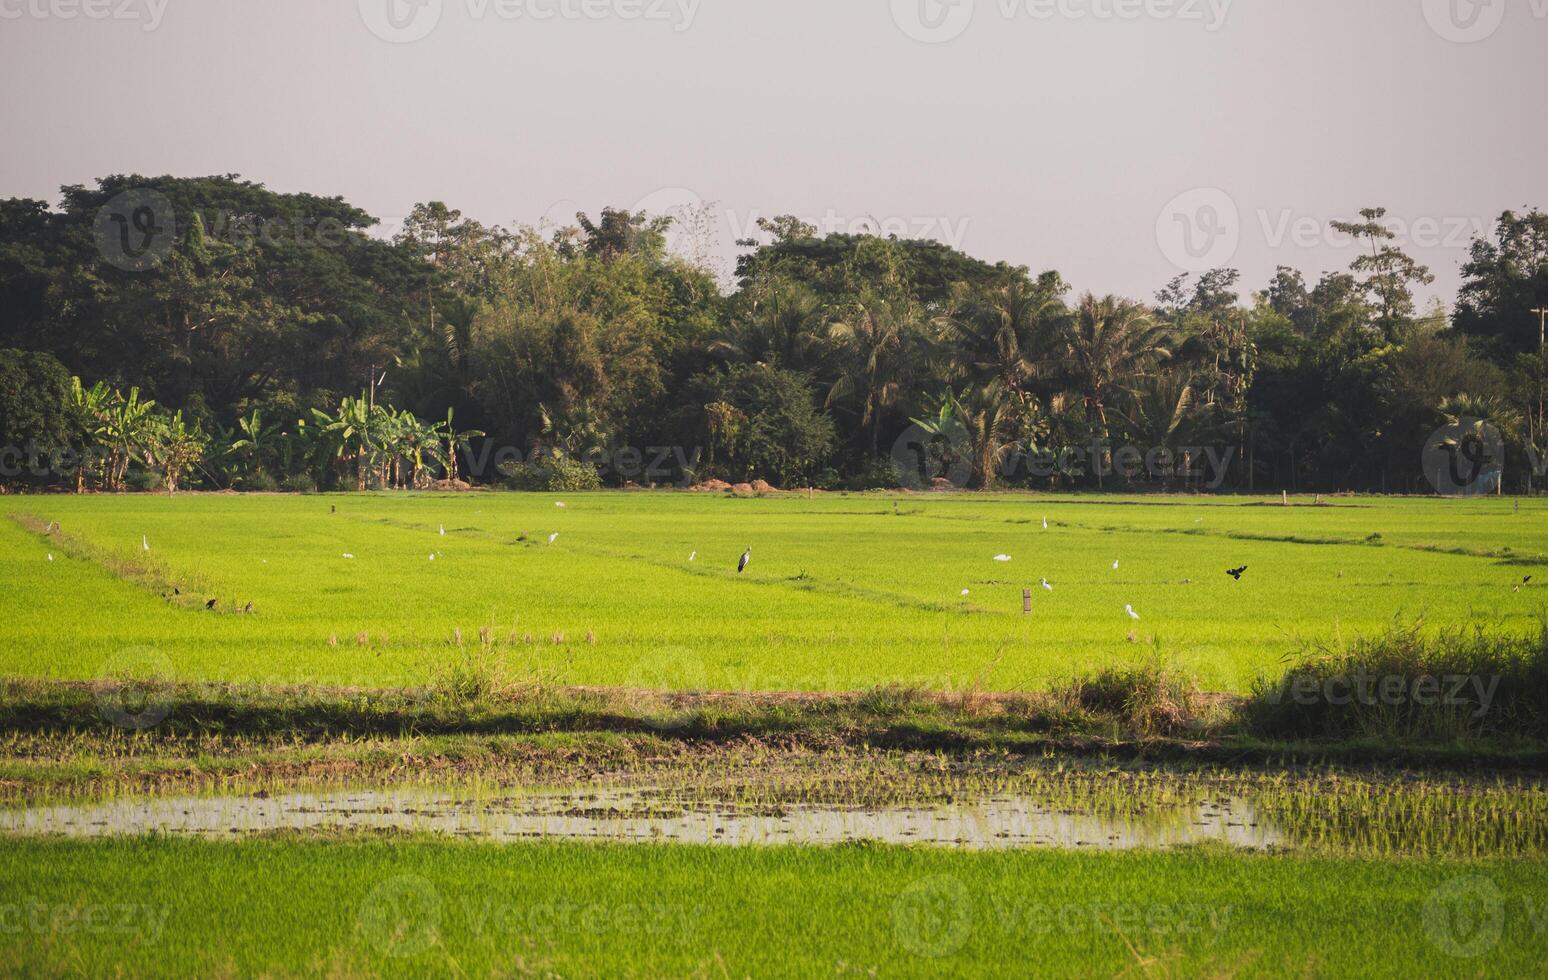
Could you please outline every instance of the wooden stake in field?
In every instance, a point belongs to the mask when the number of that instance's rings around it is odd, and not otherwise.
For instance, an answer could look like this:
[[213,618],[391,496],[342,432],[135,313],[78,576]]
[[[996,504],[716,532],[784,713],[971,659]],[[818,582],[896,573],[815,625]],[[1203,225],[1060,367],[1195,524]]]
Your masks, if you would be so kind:
[[1030,615],[1032,608],[1032,592],[1029,588],[1023,590],[1023,615]]

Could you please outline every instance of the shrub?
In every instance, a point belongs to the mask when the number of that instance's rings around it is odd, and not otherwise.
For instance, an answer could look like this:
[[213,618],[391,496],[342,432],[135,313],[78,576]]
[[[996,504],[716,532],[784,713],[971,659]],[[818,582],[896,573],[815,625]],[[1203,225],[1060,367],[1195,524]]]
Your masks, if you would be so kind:
[[1076,678],[1054,693],[1078,709],[1089,713],[1112,716],[1124,722],[1134,733],[1142,735],[1176,735],[1198,726],[1197,691],[1187,677],[1157,658],[1140,664],[1106,667],[1093,674]]
[[544,458],[537,458],[523,462],[502,463],[499,468],[513,490],[534,492],[582,492],[602,489],[601,478],[594,467],[565,455],[556,453]]
[[280,484],[281,489],[288,493],[314,493],[318,490],[316,482],[310,474],[298,473],[286,477]]
[[904,486],[904,476],[896,461],[889,457],[870,457],[863,461],[857,474],[846,482],[846,488],[855,491],[885,490],[896,489]]
[[163,481],[162,474],[152,469],[135,468],[125,475],[125,484],[129,489],[141,491],[155,491],[162,487]]
[[242,477],[239,482],[239,488],[244,491],[251,492],[276,492],[279,488],[279,482],[266,472],[259,470]]
[[1507,635],[1476,628],[1427,633],[1417,624],[1407,627],[1394,626],[1380,635],[1358,639],[1338,650],[1320,644],[1306,651],[1301,662],[1277,681],[1260,680],[1242,711],[1249,730],[1259,736],[1273,738],[1339,738],[1362,737],[1431,740],[1548,737],[1548,623],[1534,635]]

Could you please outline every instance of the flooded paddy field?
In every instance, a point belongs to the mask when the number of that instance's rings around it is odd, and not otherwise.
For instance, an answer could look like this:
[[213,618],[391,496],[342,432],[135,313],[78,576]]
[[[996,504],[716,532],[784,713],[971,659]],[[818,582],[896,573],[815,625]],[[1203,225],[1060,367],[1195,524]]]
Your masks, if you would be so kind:
[[0,835],[94,837],[150,834],[227,839],[273,833],[404,832],[495,841],[673,842],[733,846],[870,842],[968,850],[1027,848],[1130,850],[1217,844],[1246,851],[1457,857],[1541,857],[1548,854],[1548,782],[1535,775],[1423,774],[1306,767],[1295,771],[1010,759],[966,759],[934,753],[730,751],[587,773],[529,770],[524,778],[485,774],[456,780],[430,772],[417,779],[301,784],[265,780],[233,781],[217,792],[132,790],[15,800],[0,808]]

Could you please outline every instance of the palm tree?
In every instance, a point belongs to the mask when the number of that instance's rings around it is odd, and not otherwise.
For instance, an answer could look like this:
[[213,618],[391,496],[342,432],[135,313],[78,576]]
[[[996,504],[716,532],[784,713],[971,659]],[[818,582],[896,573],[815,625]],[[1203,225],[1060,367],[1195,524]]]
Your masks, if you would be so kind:
[[725,336],[711,344],[711,351],[731,360],[743,363],[763,363],[792,370],[804,370],[813,366],[824,335],[825,313],[819,299],[806,287],[791,282],[778,282],[753,301],[732,323]]
[[1146,447],[1175,453],[1179,443],[1187,444],[1192,437],[1199,434],[1210,414],[1211,406],[1202,403],[1194,387],[1182,372],[1164,371],[1143,379],[1126,400],[1126,410],[1120,413],[1131,437]]
[[[1463,393],[1447,399],[1439,406],[1439,413],[1456,432],[1442,440],[1441,445],[1453,454],[1464,453],[1468,444],[1487,446],[1492,441],[1490,427],[1494,429],[1501,441],[1509,442],[1515,439],[1522,422],[1522,413],[1501,397],[1493,395],[1476,396]],[[1492,460],[1495,493],[1503,493],[1502,469],[1504,460]]]
[[1086,406],[1088,417],[1095,420],[1103,438],[1110,436],[1107,411],[1114,397],[1122,392],[1131,391],[1136,381],[1170,356],[1163,330],[1155,325],[1145,307],[1109,295],[1100,299],[1089,293],[1082,297],[1074,314],[1066,323],[1064,345],[1072,378]]
[[846,398],[859,395],[861,426],[869,429],[870,454],[878,456],[880,429],[883,411],[895,405],[900,396],[904,338],[911,323],[911,316],[880,300],[861,303],[852,316],[829,326],[828,337],[834,343],[841,358],[838,377],[830,387],[826,402],[829,407]]
[[956,461],[966,461],[971,468],[970,485],[980,489],[988,489],[994,487],[997,471],[1009,453],[1021,443],[1023,435],[1036,428],[1038,414],[1034,405],[1030,413],[1027,406],[1018,400],[1006,396],[1004,389],[995,384],[983,385],[967,385],[960,394],[948,389],[941,398],[933,416],[926,419],[912,419],[932,440],[931,453],[948,468]]
[[954,409],[972,447],[974,484],[982,489],[993,486],[998,465],[1019,442],[1032,442],[1044,413],[1035,386],[1050,374],[1054,347],[1050,313],[1058,307],[1057,301],[1022,280],[984,292],[958,289],[948,313],[937,321],[947,345],[948,375],[968,382],[961,395],[953,396]]

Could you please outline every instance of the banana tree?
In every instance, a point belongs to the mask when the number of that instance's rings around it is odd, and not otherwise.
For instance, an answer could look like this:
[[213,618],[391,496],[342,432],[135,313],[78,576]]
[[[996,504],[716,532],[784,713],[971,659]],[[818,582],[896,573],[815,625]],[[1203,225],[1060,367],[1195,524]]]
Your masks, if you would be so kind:
[[242,436],[230,444],[231,452],[243,460],[246,476],[254,476],[266,471],[268,464],[274,457],[284,436],[282,426],[278,423],[265,423],[260,409],[254,409],[249,415],[238,419],[237,426]]
[[141,457],[149,426],[154,416],[155,402],[151,400],[140,400],[138,387],[132,387],[127,397],[115,396],[107,407],[104,416],[104,437],[107,454],[105,480],[106,488],[111,491],[122,491],[130,462]]
[[485,437],[486,433],[480,430],[457,430],[454,421],[454,408],[448,408],[446,420],[442,423],[437,423],[435,429],[440,439],[444,440],[445,446],[439,456],[448,480],[457,480],[459,475],[458,451],[471,451],[472,440]]
[[84,493],[87,473],[91,461],[97,458],[102,448],[106,430],[106,411],[116,395],[105,383],[99,381],[89,388],[84,387],[79,377],[72,377],[69,399],[71,443],[76,452],[75,493]]
[[145,423],[142,436],[143,456],[147,464],[162,469],[164,483],[170,496],[176,492],[185,474],[200,462],[205,453],[205,439],[199,428],[186,425],[182,412],[178,411],[170,416],[152,415]]

